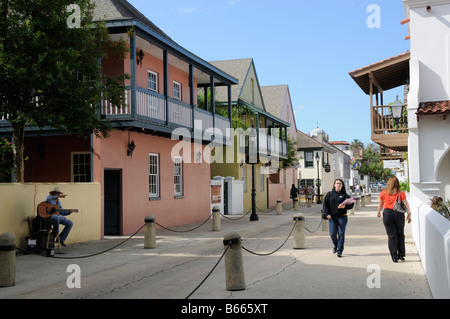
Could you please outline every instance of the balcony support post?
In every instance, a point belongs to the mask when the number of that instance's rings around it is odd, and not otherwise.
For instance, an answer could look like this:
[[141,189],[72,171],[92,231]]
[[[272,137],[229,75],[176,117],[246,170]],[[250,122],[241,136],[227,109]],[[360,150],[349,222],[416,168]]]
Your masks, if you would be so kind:
[[210,76],[210,81],[211,99],[211,110],[213,118],[213,132],[216,126],[215,121],[215,88],[214,77],[212,76]]
[[228,89],[228,114],[230,122],[230,128],[232,128],[232,92],[231,85],[229,84],[227,85]]
[[136,35],[135,33],[131,33],[130,38],[130,65],[131,69],[130,96],[130,109],[132,118],[136,118],[136,102],[137,104],[136,96],[137,92],[136,87],[136,62],[137,64],[136,57]]
[[190,94],[190,104],[192,107],[192,128],[194,131],[195,115],[195,104],[196,104],[194,99],[195,89],[194,69],[192,64],[189,64],[189,82],[190,88],[189,86]]
[[168,55],[168,51],[164,49],[163,54],[163,63],[164,83],[164,94],[165,98],[166,118],[166,124],[168,127],[170,123],[169,102],[168,100],[169,96],[169,68]]

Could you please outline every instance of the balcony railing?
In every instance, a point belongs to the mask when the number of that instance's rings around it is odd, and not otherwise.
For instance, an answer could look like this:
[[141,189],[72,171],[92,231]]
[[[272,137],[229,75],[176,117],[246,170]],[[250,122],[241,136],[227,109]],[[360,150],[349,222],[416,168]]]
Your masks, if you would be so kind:
[[392,115],[390,106],[383,105],[381,106],[373,106],[371,115],[372,125],[372,140],[379,145],[395,151],[403,152],[407,150],[408,144],[408,138],[409,137],[407,112],[404,112],[397,126]]
[[[274,136],[266,134],[266,129],[260,127],[259,134],[259,155],[263,156],[286,157],[287,155],[287,146],[286,141],[280,139]],[[241,153],[247,153],[248,151],[246,147],[246,134],[239,134],[239,149]]]
[[[231,129],[230,120],[217,114],[212,113],[187,104],[175,99],[169,98],[157,93],[143,88],[136,87],[136,118],[149,123],[168,124],[172,127],[185,127],[194,131],[194,121],[200,121],[202,131],[214,132],[215,137],[226,137],[227,129]],[[114,120],[131,119],[134,114],[132,114],[131,100],[131,90],[127,87],[124,95],[125,99],[124,103],[124,107],[118,107],[105,100],[101,104],[101,113],[102,117]]]
[[408,126],[407,121],[408,123],[407,113],[403,112],[402,118],[400,119],[398,127],[397,127],[391,112],[391,107],[384,105],[382,106],[373,106],[372,112],[373,132],[375,134],[389,134],[408,133]]

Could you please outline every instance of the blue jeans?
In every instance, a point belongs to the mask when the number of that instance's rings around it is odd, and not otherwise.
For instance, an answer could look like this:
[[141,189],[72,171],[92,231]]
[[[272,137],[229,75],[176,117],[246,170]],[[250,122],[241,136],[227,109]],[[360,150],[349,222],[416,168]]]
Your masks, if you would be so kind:
[[342,253],[344,249],[345,234],[345,230],[348,222],[348,217],[346,216],[342,216],[337,218],[336,217],[332,217],[329,221],[329,233],[335,249],[336,249],[337,253]]
[[69,219],[65,218],[64,216],[58,215],[53,215],[49,217],[49,221],[52,223],[54,232],[59,232],[59,224],[61,224],[65,226],[63,230],[60,234],[60,239],[63,243],[65,241],[73,225],[73,222]]

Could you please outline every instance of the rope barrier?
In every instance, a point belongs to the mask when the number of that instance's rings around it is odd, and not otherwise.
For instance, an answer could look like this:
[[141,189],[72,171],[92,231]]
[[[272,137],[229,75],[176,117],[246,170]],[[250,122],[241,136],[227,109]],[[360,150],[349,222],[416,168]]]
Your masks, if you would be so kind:
[[294,225],[291,230],[288,236],[282,244],[282,245],[275,250],[269,253],[264,253],[266,254],[260,253],[256,253],[248,249],[243,246],[242,247],[243,249],[252,254],[260,256],[267,256],[272,254],[276,252],[282,248],[290,237],[297,223],[297,221],[295,221]]
[[262,213],[266,214],[271,212],[277,208],[277,206],[275,206],[271,208],[268,209],[270,210],[264,211],[261,209],[257,207],[255,208]]
[[168,228],[160,224],[155,221],[155,225],[156,224],[162,228],[166,229],[166,230],[174,232],[183,233],[190,232],[199,228],[205,224],[205,223],[211,219],[211,216],[208,217],[208,218],[199,225],[193,228],[194,229],[186,230],[176,230]]
[[323,221],[321,217],[320,219],[320,222],[317,228],[313,231],[310,231],[305,225],[305,228],[308,232],[313,233],[317,231],[320,227],[321,226]]
[[226,253],[231,245],[231,244],[232,243],[228,244],[225,250],[217,262],[211,270],[207,275],[200,283],[185,299],[187,299],[199,289],[200,287],[212,273],[218,265],[223,258]]
[[221,213],[220,214],[220,215],[229,220],[239,220],[243,218],[250,213],[251,209],[249,209],[243,216],[236,218],[230,218],[227,216]]

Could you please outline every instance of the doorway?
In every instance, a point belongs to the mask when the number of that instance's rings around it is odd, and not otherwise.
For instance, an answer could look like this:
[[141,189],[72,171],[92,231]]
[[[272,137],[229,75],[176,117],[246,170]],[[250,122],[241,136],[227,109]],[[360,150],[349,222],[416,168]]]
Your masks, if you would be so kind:
[[121,217],[122,213],[121,208],[121,195],[122,171],[118,169],[105,169],[104,172],[104,235],[121,235]]

